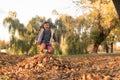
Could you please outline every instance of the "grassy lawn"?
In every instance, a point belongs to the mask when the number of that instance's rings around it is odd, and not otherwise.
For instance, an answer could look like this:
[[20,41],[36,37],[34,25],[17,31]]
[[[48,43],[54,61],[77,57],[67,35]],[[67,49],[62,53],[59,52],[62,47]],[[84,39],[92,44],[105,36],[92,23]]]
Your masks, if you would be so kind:
[[54,55],[52,56],[57,56],[63,58],[71,58],[84,57],[91,57],[104,56],[102,57],[107,56],[120,56],[120,53],[99,53],[97,54],[79,54],[67,55]]

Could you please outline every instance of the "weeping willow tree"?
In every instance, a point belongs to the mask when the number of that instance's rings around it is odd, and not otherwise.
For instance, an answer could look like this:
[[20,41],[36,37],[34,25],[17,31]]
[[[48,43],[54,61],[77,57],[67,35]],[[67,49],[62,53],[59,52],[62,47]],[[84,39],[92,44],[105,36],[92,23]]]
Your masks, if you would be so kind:
[[80,52],[83,53],[88,53],[88,49],[87,49],[89,45],[91,45],[90,31],[90,28],[88,26],[89,21],[86,15],[80,15],[82,16],[78,16],[76,19],[76,31],[80,38],[80,44],[79,44],[81,48],[80,47]]
[[[88,35],[87,32],[81,33],[82,29],[83,31],[83,26],[85,22],[84,23],[84,19],[83,17],[74,19],[72,16],[62,14],[58,16],[60,17],[58,19],[57,17],[56,23],[55,23],[58,28],[59,33],[60,37],[59,35],[60,43],[61,50],[63,55],[70,54],[76,54],[87,53],[87,46],[90,44],[86,43],[89,41],[86,41],[90,39],[88,39]],[[83,44],[84,43],[86,44]]]
[[26,45],[24,41],[22,40],[26,31],[26,29],[25,29],[23,24],[19,22],[19,21],[16,16],[16,12],[14,12],[10,11],[8,16],[4,19],[3,24],[7,26],[5,27],[8,27],[9,33],[11,35],[10,38],[10,45],[9,45],[11,53],[14,54],[18,54],[23,53],[27,50],[26,49],[24,46]]
[[[58,37],[60,41],[60,48],[61,48],[62,54],[68,54],[68,51],[70,46],[67,45],[72,45],[72,44],[67,44],[68,41],[68,38],[70,38],[69,36],[72,35],[72,33],[74,32],[74,19],[71,16],[68,15],[62,14],[61,15],[60,14],[58,19],[56,19],[55,24],[57,27],[59,33],[58,34],[59,34],[59,37]],[[69,36],[68,35],[69,35]],[[70,40],[70,39],[69,40]],[[69,42],[70,43],[70,42]]]

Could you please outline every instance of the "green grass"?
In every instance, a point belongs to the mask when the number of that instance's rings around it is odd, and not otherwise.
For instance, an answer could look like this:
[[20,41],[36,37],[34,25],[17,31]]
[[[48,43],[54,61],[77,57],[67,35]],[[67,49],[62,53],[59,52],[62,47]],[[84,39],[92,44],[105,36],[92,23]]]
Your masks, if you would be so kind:
[[97,56],[95,57],[99,56],[103,56],[101,57],[108,56],[120,56],[120,53],[106,53],[102,54],[98,53],[100,54],[79,54],[67,55],[52,55],[55,56],[63,58],[67,58],[71,57],[71,58],[84,57],[93,57]]

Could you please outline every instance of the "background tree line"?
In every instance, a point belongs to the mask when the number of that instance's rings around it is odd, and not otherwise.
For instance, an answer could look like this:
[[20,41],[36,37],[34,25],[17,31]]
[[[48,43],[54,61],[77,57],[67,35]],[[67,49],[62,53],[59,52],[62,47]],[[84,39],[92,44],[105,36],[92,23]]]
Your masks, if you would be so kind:
[[[39,45],[35,45],[34,42],[35,38],[37,35],[40,29],[40,24],[47,20],[48,22],[49,20],[52,25],[52,27],[55,31],[57,35],[57,37],[60,43],[60,48],[54,46],[54,54],[65,54],[63,55],[70,54],[80,54],[89,53],[88,48],[91,45],[93,45],[92,53],[97,53],[100,45],[104,45],[108,42],[111,43],[111,47],[112,47],[114,42],[119,41],[120,27],[120,25],[117,14],[113,5],[112,0],[95,0],[97,1],[91,0],[81,0],[83,1],[72,2],[75,3],[78,7],[78,9],[81,8],[88,11],[86,13],[75,18],[72,17],[72,16],[65,14],[60,14],[55,10],[53,10],[54,15],[58,15],[54,23],[51,18],[47,19],[45,17],[37,16],[33,17],[28,23],[27,26],[24,26],[24,24],[20,23],[19,19],[17,17],[17,13],[15,12],[10,11],[9,15],[4,19],[3,24],[7,26],[10,34],[11,34],[10,40],[9,47],[7,47],[8,52],[9,52],[12,54],[20,54],[33,55],[39,53]],[[53,40],[53,45],[55,45],[54,42]],[[82,5],[82,6],[79,5],[83,4]],[[110,51],[113,52],[113,50]]]

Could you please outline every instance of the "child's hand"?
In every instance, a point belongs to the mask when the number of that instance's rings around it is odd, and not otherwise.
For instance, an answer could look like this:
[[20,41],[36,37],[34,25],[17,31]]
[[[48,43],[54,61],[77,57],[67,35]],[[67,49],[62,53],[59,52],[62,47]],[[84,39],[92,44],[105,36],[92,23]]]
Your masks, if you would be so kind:
[[35,40],[34,44],[37,44],[38,42],[39,41]]

